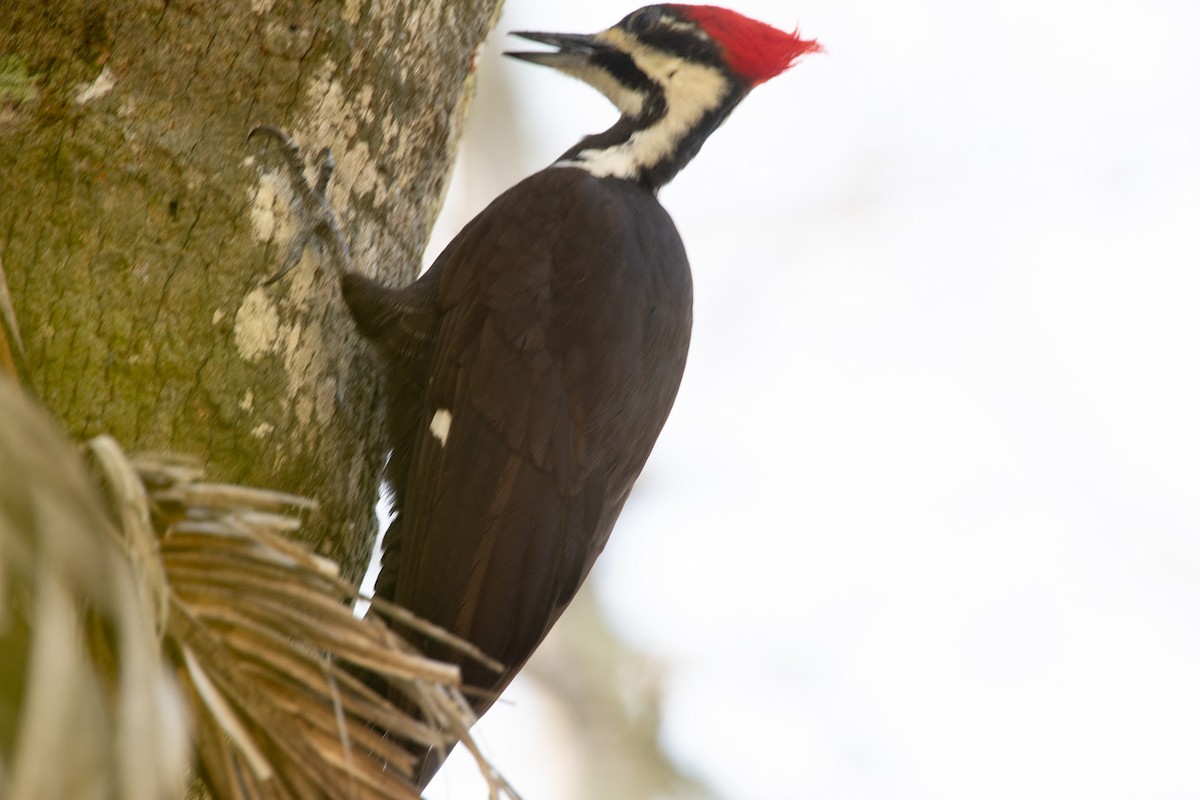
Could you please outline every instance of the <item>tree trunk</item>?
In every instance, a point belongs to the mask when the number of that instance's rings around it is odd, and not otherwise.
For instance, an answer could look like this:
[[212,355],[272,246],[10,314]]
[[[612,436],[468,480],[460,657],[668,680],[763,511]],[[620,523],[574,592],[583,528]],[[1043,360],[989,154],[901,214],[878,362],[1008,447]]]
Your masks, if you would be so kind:
[[338,163],[330,193],[359,270],[398,285],[413,278],[444,187],[468,99],[474,53],[494,23],[501,0],[347,0],[343,3],[290,0],[9,0],[0,19],[0,248],[25,346],[24,378],[74,437],[111,433],[129,450],[169,450],[197,454],[215,480],[267,486],[315,497],[322,506],[306,529],[319,537],[318,548],[361,576],[376,526],[373,510],[384,454],[378,385],[370,352],[360,343],[342,306],[335,274],[310,251],[286,282],[263,288],[261,284],[281,263],[290,228],[288,191],[275,154],[247,144],[246,133],[256,124],[273,123],[292,133],[308,154],[328,144]]

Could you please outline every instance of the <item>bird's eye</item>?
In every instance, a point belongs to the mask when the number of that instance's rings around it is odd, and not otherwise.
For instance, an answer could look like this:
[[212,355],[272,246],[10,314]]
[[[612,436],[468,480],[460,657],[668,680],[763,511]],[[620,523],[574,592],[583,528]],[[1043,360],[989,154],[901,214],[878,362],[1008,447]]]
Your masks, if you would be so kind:
[[630,19],[629,26],[630,30],[638,34],[643,34],[648,32],[658,25],[661,15],[657,9],[646,9],[636,14]]

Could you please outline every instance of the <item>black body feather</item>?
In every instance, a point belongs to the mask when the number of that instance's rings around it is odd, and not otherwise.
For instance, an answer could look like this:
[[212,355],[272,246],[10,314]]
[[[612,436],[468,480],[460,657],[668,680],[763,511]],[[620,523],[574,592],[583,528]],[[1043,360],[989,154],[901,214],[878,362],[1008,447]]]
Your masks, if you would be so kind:
[[[419,642],[430,654],[459,662],[477,713],[483,713],[526,661],[579,588],[606,541],[668,415],[682,376],[691,329],[691,276],[684,248],[672,221],[652,192],[630,181],[596,177],[578,168],[562,167],[541,171],[506,191],[460,232],[424,276],[404,290],[391,290],[353,272],[343,279],[344,297],[361,332],[376,345],[386,372],[391,458],[387,472],[398,515],[386,533],[376,593],[470,641],[507,666],[500,676],[431,642]],[[441,408],[452,416],[445,445],[431,432],[429,423]]]

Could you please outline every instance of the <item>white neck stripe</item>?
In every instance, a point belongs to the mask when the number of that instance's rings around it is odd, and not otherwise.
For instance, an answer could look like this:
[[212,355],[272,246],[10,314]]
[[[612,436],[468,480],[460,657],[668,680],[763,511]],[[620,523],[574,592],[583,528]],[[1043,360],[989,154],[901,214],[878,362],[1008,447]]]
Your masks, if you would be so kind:
[[[726,78],[716,67],[689,62],[678,56],[649,48],[619,30],[605,31],[605,37],[622,40],[618,43],[628,52],[640,70],[662,87],[665,103],[665,114],[651,125],[636,131],[625,141],[607,148],[583,150],[569,159],[557,162],[556,166],[574,166],[584,169],[598,177],[634,178],[670,156],[707,113],[717,108],[726,98],[730,88]],[[633,105],[627,98],[623,98],[627,106]]]

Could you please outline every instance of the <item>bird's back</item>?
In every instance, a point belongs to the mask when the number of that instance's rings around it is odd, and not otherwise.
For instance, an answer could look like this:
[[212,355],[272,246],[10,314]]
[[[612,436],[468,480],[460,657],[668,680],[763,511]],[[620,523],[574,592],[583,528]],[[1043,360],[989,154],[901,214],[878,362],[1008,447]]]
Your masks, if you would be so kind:
[[[579,587],[604,544],[670,410],[682,375],[691,328],[691,277],[682,243],[670,218],[651,192],[619,179],[597,178],[576,168],[553,168],[537,173],[500,196],[461,232],[411,292],[437,304],[427,390],[409,405],[420,407],[409,464],[390,469],[401,513],[386,535],[377,593],[468,640],[507,667],[502,675],[463,661],[464,682],[477,693],[476,710],[481,714],[527,659]],[[434,655],[454,656],[431,645]],[[400,402],[402,416],[414,413]]]

